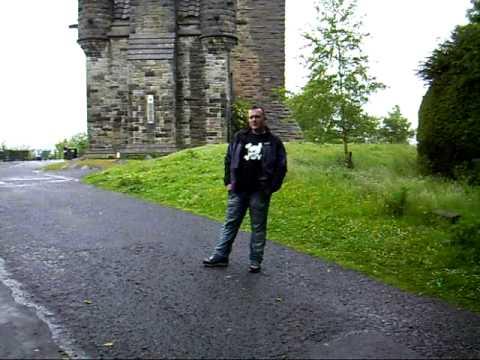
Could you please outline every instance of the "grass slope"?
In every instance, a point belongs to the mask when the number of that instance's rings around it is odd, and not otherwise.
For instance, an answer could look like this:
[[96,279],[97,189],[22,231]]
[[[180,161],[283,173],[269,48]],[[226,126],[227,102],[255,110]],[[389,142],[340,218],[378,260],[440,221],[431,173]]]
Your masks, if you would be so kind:
[[[480,214],[480,189],[457,183],[418,176],[415,170],[416,149],[406,145],[352,145],[356,169],[350,170],[341,167],[342,152],[339,145],[318,145],[307,143],[288,143],[289,171],[282,190],[273,196],[269,220],[269,239],[306,253],[334,261],[346,267],[358,270],[392,285],[414,292],[442,298],[455,304],[480,313],[480,267],[478,262],[459,256],[458,249],[450,242],[452,225],[431,215],[431,209],[441,208],[459,212],[465,221],[478,218]],[[190,211],[219,221],[223,221],[226,198],[226,193],[223,186],[223,157],[227,145],[210,145],[204,147],[186,150],[162,158],[146,161],[135,161],[88,176],[85,181],[103,188],[126,193],[154,202]],[[248,221],[242,227],[248,231]]]
[[42,167],[42,170],[49,171],[58,171],[79,168],[86,167],[95,169],[99,169],[99,170],[108,168],[118,164],[118,160],[91,159],[75,159],[73,160],[66,160],[62,161],[54,162]]

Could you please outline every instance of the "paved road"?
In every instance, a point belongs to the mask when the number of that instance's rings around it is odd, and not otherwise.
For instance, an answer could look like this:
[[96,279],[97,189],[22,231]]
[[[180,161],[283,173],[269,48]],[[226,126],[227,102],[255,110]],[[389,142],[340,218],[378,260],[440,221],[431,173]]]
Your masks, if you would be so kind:
[[[55,343],[52,338],[46,323],[40,320],[34,309],[18,303],[14,301],[10,289],[6,286],[0,283],[0,358],[14,359],[35,358],[41,359],[58,357],[62,355],[61,350]],[[21,299],[17,298],[20,303]]]
[[[83,184],[77,180],[84,172],[80,170],[61,174],[35,172],[36,163],[0,163],[0,298],[0,358],[14,356],[11,346],[22,347],[16,354],[53,356],[63,350],[71,357],[87,357],[278,358],[401,358],[435,357],[480,358],[480,316],[456,309],[440,301],[413,296],[332,264],[268,243],[262,274],[248,274],[247,234],[240,234],[228,269],[206,269],[201,266],[201,258],[210,252],[221,224],[200,217],[144,202],[119,194],[103,191]],[[3,316],[13,309],[26,318]]]

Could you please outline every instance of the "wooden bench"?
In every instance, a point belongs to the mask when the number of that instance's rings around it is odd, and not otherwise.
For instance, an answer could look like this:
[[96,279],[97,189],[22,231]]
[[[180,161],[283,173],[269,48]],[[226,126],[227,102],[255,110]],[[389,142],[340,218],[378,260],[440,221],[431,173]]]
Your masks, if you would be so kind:
[[461,217],[461,214],[446,210],[440,209],[435,209],[431,211],[433,212],[432,213],[446,220],[447,220],[453,224],[457,223]]

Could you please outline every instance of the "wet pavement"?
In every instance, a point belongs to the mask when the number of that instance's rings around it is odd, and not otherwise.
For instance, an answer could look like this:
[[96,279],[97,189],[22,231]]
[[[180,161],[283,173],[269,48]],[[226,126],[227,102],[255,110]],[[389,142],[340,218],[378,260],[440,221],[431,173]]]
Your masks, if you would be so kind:
[[[437,300],[411,295],[330,263],[291,250],[268,242],[263,273],[248,274],[248,234],[242,233],[235,244],[229,267],[225,269],[208,269],[201,266],[201,259],[209,253],[222,224],[204,218],[91,187],[78,181],[87,169],[55,173],[36,172],[37,163],[0,163],[0,255],[1,261],[0,307],[5,314],[18,313],[33,317],[34,326],[13,317],[0,323],[0,334],[15,334],[11,327],[25,329],[24,337],[6,341],[1,336],[0,357],[6,357],[23,342],[25,357],[35,357],[39,350],[54,355],[61,347],[70,357],[265,358],[480,358],[480,316],[453,307]],[[20,303],[13,303],[12,291]]]
[[46,323],[40,320],[35,311],[27,306],[20,304],[14,300],[10,288],[0,283],[0,357],[3,359],[19,359],[32,358],[36,359],[55,358],[62,358],[62,351],[53,340],[49,329]]

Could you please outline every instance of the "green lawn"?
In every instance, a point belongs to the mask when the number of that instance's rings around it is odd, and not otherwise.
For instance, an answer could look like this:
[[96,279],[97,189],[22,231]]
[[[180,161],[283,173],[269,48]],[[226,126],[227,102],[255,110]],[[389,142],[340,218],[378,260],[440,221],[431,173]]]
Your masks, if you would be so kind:
[[85,167],[97,169],[105,169],[113,166],[119,163],[117,160],[93,159],[74,159],[76,160],[61,161],[52,163],[42,167],[42,170],[49,171],[58,171],[76,168],[80,168]]
[[[347,170],[341,165],[342,151],[340,145],[320,145],[296,142],[287,144],[289,171],[282,190],[273,196],[269,220],[269,239],[306,253],[337,262],[343,266],[361,271],[375,278],[409,291],[445,299],[451,303],[480,313],[480,267],[477,257],[452,239],[452,231],[480,218],[480,189],[451,181],[419,176],[416,172],[416,152],[414,147],[403,145],[352,145],[355,170]],[[130,194],[146,200],[182,209],[217,220],[223,221],[226,198],[226,193],[223,186],[223,157],[227,145],[211,145],[183,151],[161,158],[144,161],[132,161],[86,177],[85,181],[103,188]],[[432,215],[431,211],[438,208],[462,213],[461,225],[453,225]],[[248,221],[243,228],[248,230]]]

